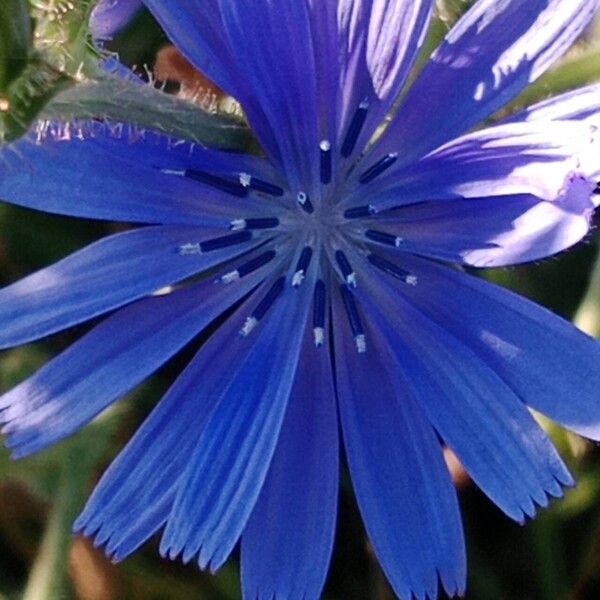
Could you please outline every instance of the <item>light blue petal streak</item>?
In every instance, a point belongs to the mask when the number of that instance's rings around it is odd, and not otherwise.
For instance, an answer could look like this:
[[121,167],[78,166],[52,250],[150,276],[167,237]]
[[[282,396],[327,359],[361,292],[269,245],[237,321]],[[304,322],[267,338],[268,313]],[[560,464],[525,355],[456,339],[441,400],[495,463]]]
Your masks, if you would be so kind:
[[181,485],[161,543],[161,553],[174,558],[182,553],[185,562],[197,555],[200,568],[218,569],[226,560],[242,533],[263,485],[274,452],[293,383],[311,302],[315,276],[313,271],[298,291],[293,289],[288,281],[281,296],[255,332],[243,339],[232,340],[231,344],[252,344],[252,349],[240,365],[227,363],[232,377],[220,393],[220,401],[200,436]]
[[423,201],[459,198],[478,198],[522,194],[532,195],[544,200],[554,201],[565,188],[569,177],[576,175],[591,176],[594,169],[584,170],[588,155],[600,154],[600,138],[596,138],[592,124],[582,121],[568,121],[548,122],[535,121],[503,124],[477,131],[452,141],[415,163],[385,175],[368,186],[359,186],[352,203],[359,206],[369,202],[380,211]]
[[[171,511],[180,480],[194,451],[198,438],[218,400],[220,391],[231,377],[231,365],[240,364],[251,346],[238,343],[239,319],[250,311],[265,290],[263,284],[217,331],[204,345],[103,476],[74,527],[78,531],[94,537],[97,545],[106,544],[106,552],[115,560],[122,560],[136,549],[165,523]],[[244,285],[238,290],[232,289],[231,293],[243,293],[248,286]]]
[[463,133],[490,115],[513,98],[527,85],[539,77],[562,55],[584,30],[600,6],[599,0],[479,0],[449,33],[444,41],[431,57],[406,97],[376,151],[382,155],[395,151],[400,153],[401,161],[407,163],[428,153],[437,147]]
[[513,391],[469,346],[462,338],[447,331],[444,326],[429,319],[404,294],[407,286],[390,277],[378,281],[364,273],[363,279],[367,278],[368,293],[358,291],[366,307],[375,309],[379,324],[387,323],[383,333],[391,347],[396,367],[434,428],[454,451],[478,486],[510,517],[521,522],[535,514],[536,505],[547,507],[549,496],[562,497],[562,485],[573,485],[573,480],[552,444]]
[[338,495],[338,458],[339,450],[337,412],[330,360],[330,348],[326,345],[316,350],[311,328],[307,327],[301,356],[287,411],[271,467],[255,508],[243,534],[241,547],[242,581],[245,598],[265,600],[273,598],[302,598],[306,600],[318,600],[321,596],[333,545]]
[[365,354],[358,354],[339,299],[334,307],[336,358],[337,372],[336,377],[343,434],[352,480],[368,534],[378,558],[395,592],[400,598],[436,598],[439,578],[450,595],[464,592],[466,575],[465,549],[457,498],[435,433],[403,377],[399,375],[388,347],[363,306],[363,317],[368,346]]
[[32,376],[0,398],[0,421],[5,423],[1,431],[7,436],[6,445],[12,449],[14,457],[21,457],[41,449],[73,433],[151,374],[229,307],[252,289],[264,274],[264,268],[232,286],[225,286],[210,279],[165,296],[144,299],[119,311],[103,322]]
[[361,152],[390,109],[406,81],[421,46],[430,21],[433,4],[431,0],[341,0],[324,9],[324,3],[317,0],[311,0],[314,25],[315,46],[322,45],[317,55],[317,63],[320,73],[329,74],[329,82],[323,74],[320,90],[324,102],[329,104],[330,110],[335,109],[335,125],[328,134],[341,142],[356,110],[361,102],[366,99],[369,103],[369,109],[363,130],[356,145],[356,153]]
[[548,257],[569,248],[585,237],[590,232],[594,207],[592,196],[593,184],[585,179],[575,177],[565,183],[566,190],[553,201],[546,201],[530,195],[502,196],[431,202],[408,206],[381,216],[377,223],[377,229],[403,238],[402,247],[404,251],[432,257],[445,261],[483,268],[496,267],[528,262]]
[[224,234],[193,227],[175,226],[149,226],[104,238],[52,265],[0,290],[0,348],[7,348],[43,337],[100,315],[127,303],[151,294],[164,287],[239,255],[261,242],[254,240],[205,254],[182,256],[178,249],[183,245],[216,237]]
[[265,203],[253,198],[238,198],[193,180],[163,171],[199,170],[236,179],[241,171],[272,182],[272,170],[260,160],[206,149],[196,144],[178,141],[157,133],[136,130],[134,126],[123,124],[106,125],[94,122],[83,122],[75,124],[42,123],[26,137],[0,151],[0,198],[15,204],[48,212],[80,217],[138,223],[168,223],[191,224],[209,227],[222,226],[244,213],[265,214]]
[[399,263],[419,277],[418,285],[405,290],[405,294],[420,307],[423,312],[473,349],[513,390],[523,403],[546,415],[563,426],[591,439],[600,440],[600,403],[597,398],[600,387],[600,343],[578,330],[570,323],[549,311],[509,291],[482,280],[413,256],[403,254]]
[[94,38],[99,39],[110,39],[130,22],[143,5],[142,0],[100,0],[93,9],[90,16],[90,30]]

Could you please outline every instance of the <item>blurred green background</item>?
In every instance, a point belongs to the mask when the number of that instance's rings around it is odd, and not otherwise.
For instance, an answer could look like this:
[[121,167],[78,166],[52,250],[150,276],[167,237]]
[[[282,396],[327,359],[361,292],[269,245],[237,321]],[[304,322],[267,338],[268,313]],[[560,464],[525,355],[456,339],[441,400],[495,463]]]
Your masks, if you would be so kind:
[[[6,451],[0,451],[0,598],[35,600],[78,598],[86,600],[161,600],[192,598],[223,600],[239,598],[239,569],[236,556],[215,578],[192,567],[159,559],[156,539],[123,564],[113,565],[85,539],[72,539],[69,528],[100,474],[192,355],[189,349],[170,361],[157,375],[75,437],[42,454],[20,462],[11,462]],[[511,522],[486,500],[454,462],[453,471],[461,497],[469,557],[468,598],[475,600],[591,600],[600,597],[600,450],[545,423],[577,478],[578,486],[523,528]],[[102,91],[77,97],[87,78],[95,76],[97,52],[91,48],[85,24],[91,2],[52,0],[0,0],[0,139],[16,139],[36,119],[46,115],[87,116],[119,115],[120,108]],[[600,268],[597,264],[600,238],[594,230],[585,243],[559,257],[537,264],[482,274],[573,319],[593,334],[600,335]],[[116,224],[63,218],[0,204],[0,285],[8,284],[116,229]],[[146,78],[149,72],[168,80],[160,94],[178,94],[215,112],[236,107],[174,54],[157,24],[145,11],[105,46]],[[325,597],[334,600],[388,599],[393,598],[369,548],[347,476],[343,476],[337,541]],[[600,79],[600,27],[595,24],[558,66],[525,92],[509,109]],[[6,391],[88,330],[87,324],[43,341],[0,354],[0,389]],[[438,0],[438,13],[428,44],[429,52],[470,3],[460,0]],[[186,120],[164,120],[164,130],[180,131]],[[160,96],[151,94],[138,102],[151,102]],[[26,84],[36,77],[39,85],[32,90]],[[3,108],[3,99],[10,102],[10,111]]]

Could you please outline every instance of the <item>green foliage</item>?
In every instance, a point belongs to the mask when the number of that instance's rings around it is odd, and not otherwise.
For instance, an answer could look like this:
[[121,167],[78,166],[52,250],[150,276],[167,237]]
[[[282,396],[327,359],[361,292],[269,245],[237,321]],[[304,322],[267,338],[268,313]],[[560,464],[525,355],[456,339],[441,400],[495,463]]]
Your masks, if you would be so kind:
[[212,114],[191,103],[160,91],[152,85],[128,81],[118,77],[105,74],[95,79],[86,81],[56,96],[46,107],[41,116],[42,118],[69,121],[81,119],[96,119],[132,123],[139,127],[152,129],[182,139],[204,144],[208,146],[236,151],[245,151],[256,150],[256,143],[246,124],[239,119],[220,114]]

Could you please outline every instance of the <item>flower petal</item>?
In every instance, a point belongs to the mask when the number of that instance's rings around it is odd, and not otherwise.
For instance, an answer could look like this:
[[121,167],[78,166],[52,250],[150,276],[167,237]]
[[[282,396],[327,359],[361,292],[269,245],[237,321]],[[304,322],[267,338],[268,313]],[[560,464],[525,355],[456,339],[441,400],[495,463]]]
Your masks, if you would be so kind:
[[[75,525],[75,530],[96,538],[97,545],[106,544],[106,552],[116,560],[121,560],[135,550],[165,523],[172,508],[179,481],[185,470],[197,442],[197,432],[202,430],[217,402],[219,391],[231,375],[226,368],[212,368],[219,363],[234,364],[242,360],[248,347],[235,343],[239,327],[237,319],[230,317],[204,345],[103,476]],[[241,315],[254,300],[248,300],[235,314]]]
[[220,87],[239,99],[244,83],[236,64],[235,57],[228,46],[220,8],[218,0],[186,0],[186,2],[166,2],[162,0],[144,0],[144,3],[158,21],[173,42],[199,70]]
[[314,273],[297,291],[287,283],[277,302],[256,333],[242,339],[232,340],[232,344],[252,344],[249,354],[239,366],[228,362],[219,366],[229,371],[229,380],[220,393],[219,404],[201,433],[180,488],[161,543],[161,553],[174,558],[183,552],[183,560],[188,561],[198,554],[199,567],[216,570],[224,563],[242,533],[263,485],[276,445],[295,375],[314,284]]
[[454,451],[479,487],[509,516],[519,521],[535,514],[535,505],[548,506],[548,496],[562,496],[561,485],[573,485],[573,480],[550,441],[509,386],[485,363],[463,338],[448,332],[443,325],[427,318],[416,304],[407,299],[405,293],[407,286],[392,278],[378,279],[372,276],[362,277],[367,280],[368,296],[359,292],[364,304],[372,308],[392,349],[398,369],[434,428]]
[[133,126],[118,124],[111,128],[98,122],[75,124],[42,123],[25,138],[5,148],[0,155],[0,197],[15,204],[48,212],[90,218],[139,223],[179,223],[206,226],[221,226],[244,212],[265,213],[265,203],[253,198],[239,198],[197,181],[174,174],[189,169],[235,179],[241,168],[262,179],[269,179],[272,174],[260,161],[210,150],[194,144],[176,142],[166,136],[150,132],[136,131]]
[[403,250],[449,262],[460,263],[477,267],[495,267],[528,262],[547,257],[569,248],[586,236],[590,229],[594,206],[591,199],[592,185],[585,179],[577,177],[566,183],[566,190],[554,201],[544,201],[528,195],[504,196],[433,202],[404,207],[385,218],[383,214],[376,227],[380,230],[401,237]]
[[527,85],[539,77],[572,44],[592,18],[600,6],[600,0],[479,0],[450,32],[440,47],[436,50],[410,90],[377,150],[381,155],[396,151],[405,163],[420,157],[467,130],[490,115],[515,96]]
[[[337,126],[327,134],[341,143],[360,103],[367,99],[369,108],[363,129],[356,144],[356,152],[360,153],[388,112],[405,82],[423,42],[429,23],[433,4],[431,0],[341,0],[328,11],[323,9],[322,3],[312,0],[312,6],[317,54],[317,64],[320,71],[339,82],[337,90],[324,78],[320,91],[331,89],[336,93],[323,94],[324,101],[337,108],[336,113]],[[329,24],[326,29],[323,22],[327,20]]]
[[583,167],[589,155],[600,153],[600,139],[596,139],[589,123],[575,121],[545,122],[535,121],[504,124],[484,129],[456,139],[415,163],[375,181],[372,186],[359,187],[354,203],[370,201],[379,211],[422,201],[458,198],[478,198],[504,195],[529,194],[545,200],[555,200],[564,189],[566,179],[576,173],[591,175],[592,171],[586,172]]
[[[319,152],[317,81],[309,10],[306,2],[274,2],[270,0],[219,0],[225,31],[230,49],[236,60],[237,66],[244,77],[253,101],[259,105],[277,138],[281,157],[290,184],[300,190],[310,182],[317,183],[317,171]],[[253,115],[252,105],[245,106],[251,123]]]
[[511,292],[474,277],[410,255],[402,255],[401,264],[419,277],[419,285],[406,287],[405,294],[429,316],[455,336],[469,345],[515,392],[524,403],[568,428],[594,440],[600,440],[600,404],[597,399],[600,386],[600,343],[576,329],[573,325],[547,310]]
[[109,39],[116,33],[128,24],[135,15],[143,6],[142,0],[99,0],[90,15],[90,30],[94,38],[99,39]]
[[178,251],[182,245],[216,237],[220,234],[198,228],[178,226],[151,226],[110,236],[94,243],[58,262],[0,290],[0,348],[6,348],[37,339],[85,321],[154,292],[163,287],[183,279],[247,251],[261,242],[253,240],[204,254],[185,256]]
[[271,467],[255,508],[242,537],[242,576],[245,598],[303,598],[307,600],[317,600],[321,595],[333,546],[338,490],[338,428],[336,407],[330,360],[329,348],[315,349],[312,331],[307,327],[302,352],[286,415]]
[[383,568],[398,597],[423,599],[436,596],[439,576],[449,595],[464,592],[466,574],[465,553],[458,502],[434,431],[396,370],[389,370],[389,349],[368,315],[364,320],[368,346],[366,354],[358,354],[338,300],[335,309],[336,377],[343,433],[352,479],[367,531]]
[[[265,88],[277,83],[271,79],[285,80],[285,70],[277,75],[269,68],[267,79],[259,80],[264,73],[244,71],[258,67],[262,58],[274,60],[277,56],[270,44],[271,40],[262,38],[266,44],[260,44],[261,34],[267,32],[270,7],[263,1],[253,4],[258,9],[247,16],[241,38],[249,38],[246,43],[259,45],[260,52],[254,65],[244,64],[249,58],[237,53],[242,50],[235,44],[231,44],[228,28],[233,28],[234,23],[226,24],[223,3],[219,0],[188,0],[185,4],[160,0],[144,0],[146,5],[158,20],[169,37],[188,59],[193,64],[211,80],[241,102],[257,136],[270,158],[285,171],[289,158],[284,155],[286,149],[280,147],[282,138],[280,129],[275,128],[271,119],[282,112],[279,106],[274,113],[268,113],[260,103],[267,91],[254,89],[255,84]],[[283,31],[297,36],[304,30],[300,21],[295,32],[282,27],[276,32],[272,32],[277,40],[283,41]],[[289,11],[290,15],[298,12],[303,4],[295,2]],[[277,8],[277,19],[272,15],[271,25],[275,27],[283,9]],[[295,40],[304,47],[311,40],[307,37]],[[294,60],[287,44],[283,50],[289,60]],[[274,88],[275,96],[286,93],[283,88]],[[295,90],[300,93],[306,82],[296,82],[303,85]],[[294,56],[304,58],[304,54],[298,51]],[[244,46],[244,40],[237,40],[237,44]],[[266,25],[260,19],[267,19]],[[316,127],[316,120],[311,123]]]
[[593,117],[597,117],[600,113],[600,84],[595,84],[576,89],[547,99],[514,114],[503,122],[569,120],[583,120]]
[[230,306],[246,294],[260,281],[261,270],[231,286],[216,285],[211,279],[165,296],[144,299],[119,311],[99,325],[28,379],[0,398],[0,420],[5,423],[2,432],[8,435],[6,445],[13,449],[14,456],[20,457],[39,450],[71,434],[150,375]]

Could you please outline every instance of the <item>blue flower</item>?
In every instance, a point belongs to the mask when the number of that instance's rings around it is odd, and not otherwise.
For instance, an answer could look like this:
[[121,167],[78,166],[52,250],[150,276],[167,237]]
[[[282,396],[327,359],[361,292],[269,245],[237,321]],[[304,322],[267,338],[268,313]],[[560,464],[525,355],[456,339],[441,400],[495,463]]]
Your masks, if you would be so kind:
[[142,0],[100,0],[91,11],[90,18],[90,29],[93,36],[98,39],[108,39],[125,27],[129,22],[143,6]]
[[600,440],[600,345],[552,313],[447,264],[493,267],[535,260],[561,251],[587,235],[595,203],[594,182],[600,174],[600,86],[593,86],[549,100],[488,127],[469,132],[545,71],[580,34],[600,5],[600,0],[479,0],[427,62],[383,133],[373,137],[407,82],[424,38],[433,2],[426,0],[285,0],[145,0],[170,37],[198,68],[241,102],[266,158],[228,154],[119,123],[39,123],[30,136],[4,151],[0,167],[0,195],[15,204],[61,214],[146,225],[112,235],[0,291],[0,347],[26,343],[109,312],[109,316],[66,351],[0,399],[7,443],[17,457],[33,453],[73,433],[134,387],[223,314],[228,314],[105,474],[75,526],[121,560],[164,526],[160,553],[218,570],[241,538],[242,579],[246,598],[319,598],[335,537],[340,432],[358,501],[372,545],[397,595],[435,598],[439,580],[450,595],[465,591],[465,551],[457,498],[442,457],[441,440],[454,450],[478,486],[511,518],[523,521],[574,481],[528,407],[591,439]]

